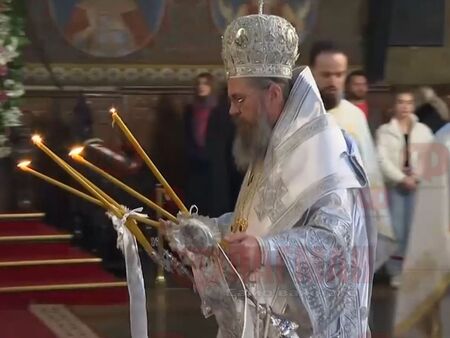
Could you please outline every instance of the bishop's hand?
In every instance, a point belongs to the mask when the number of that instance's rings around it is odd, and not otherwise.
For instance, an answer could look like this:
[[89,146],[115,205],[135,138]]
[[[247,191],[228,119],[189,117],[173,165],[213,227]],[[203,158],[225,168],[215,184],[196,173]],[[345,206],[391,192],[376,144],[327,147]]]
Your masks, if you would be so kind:
[[243,233],[238,233],[236,234],[229,234],[224,239],[226,242],[226,252],[231,261],[241,275],[246,278],[253,272],[258,270],[261,266],[261,250],[257,238],[251,235]]

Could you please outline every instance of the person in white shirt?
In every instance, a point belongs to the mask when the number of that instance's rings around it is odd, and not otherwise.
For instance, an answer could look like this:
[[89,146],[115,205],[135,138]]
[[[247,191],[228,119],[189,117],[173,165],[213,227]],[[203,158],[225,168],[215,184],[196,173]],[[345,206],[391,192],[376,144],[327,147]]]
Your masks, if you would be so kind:
[[377,131],[377,148],[382,172],[388,188],[388,198],[393,226],[398,243],[398,253],[386,265],[391,278],[391,285],[397,288],[400,283],[400,278],[403,257],[405,255],[415,202],[415,195],[423,170],[419,164],[419,155],[425,151],[425,147],[433,142],[433,135],[431,130],[425,125],[419,122],[414,112],[415,107],[414,96],[411,92],[405,91],[395,93],[394,108],[394,114],[390,122],[382,125]]
[[364,191],[365,211],[369,220],[377,229],[376,258],[375,271],[379,270],[396,250],[394,231],[392,227],[387,199],[387,195],[382,173],[379,166],[375,144],[371,134],[367,120],[362,110],[350,102],[344,99],[345,80],[348,69],[348,57],[340,48],[330,41],[317,41],[311,49],[310,61],[311,68],[327,113],[334,118],[340,128],[346,131],[354,140],[361,154],[363,164],[369,178],[369,185]]

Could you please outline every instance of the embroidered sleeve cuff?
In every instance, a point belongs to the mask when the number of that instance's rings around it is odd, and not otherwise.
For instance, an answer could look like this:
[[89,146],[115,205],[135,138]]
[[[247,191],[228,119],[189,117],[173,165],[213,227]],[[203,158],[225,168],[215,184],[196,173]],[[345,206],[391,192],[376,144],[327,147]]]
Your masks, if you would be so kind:
[[279,253],[279,251],[275,243],[269,238],[263,238],[265,239],[260,239],[260,244],[262,255],[262,265],[265,266],[274,266],[279,265],[282,263],[282,259]]
[[257,240],[259,245],[261,257],[261,263],[260,261],[261,266],[265,266],[266,264],[266,248],[263,239],[260,237],[256,237]]

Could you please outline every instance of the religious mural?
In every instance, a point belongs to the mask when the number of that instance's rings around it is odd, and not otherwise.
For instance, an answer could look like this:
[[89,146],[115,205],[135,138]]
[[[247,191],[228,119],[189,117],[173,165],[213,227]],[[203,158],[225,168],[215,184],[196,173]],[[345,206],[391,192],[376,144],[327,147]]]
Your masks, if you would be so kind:
[[132,53],[146,46],[158,32],[165,12],[166,0],[47,0],[50,2],[52,17],[67,41],[76,48],[91,55],[99,57],[121,57]]
[[[29,17],[26,23],[31,43],[24,50],[25,71],[24,80],[27,85],[53,84],[91,86],[133,86],[190,84],[197,73],[208,71],[212,73],[220,80],[224,80],[223,64],[221,58],[221,37],[227,25],[234,17],[258,12],[258,0],[45,0],[41,1],[29,1]],[[345,0],[346,5],[342,7],[342,0],[265,0],[264,12],[281,15],[288,19],[298,29],[301,40],[299,63],[305,63],[311,45],[315,40],[333,38],[348,53],[353,64],[361,64],[361,47],[362,33],[361,9],[365,0]]]
[[[314,21],[317,7],[319,0],[266,0],[264,6],[264,13],[281,16],[287,19],[298,31],[301,40],[304,40]],[[215,25],[219,31],[223,32],[228,24],[237,17],[257,13],[259,8],[259,0],[210,0],[210,8],[212,17]]]

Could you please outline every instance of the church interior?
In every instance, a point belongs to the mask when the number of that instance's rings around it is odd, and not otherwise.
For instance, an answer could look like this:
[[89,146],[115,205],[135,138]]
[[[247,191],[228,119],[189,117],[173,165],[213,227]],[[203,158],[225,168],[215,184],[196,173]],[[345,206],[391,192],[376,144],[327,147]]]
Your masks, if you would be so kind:
[[[117,233],[102,206],[102,194],[94,190],[91,197],[78,196],[51,182],[49,178],[89,195],[79,173],[105,193],[107,202],[133,209],[143,207],[143,212],[156,221],[167,212],[175,216],[180,208],[174,196],[178,196],[189,207],[196,203],[213,217],[232,210],[242,177],[233,171],[227,154],[218,155],[229,143],[230,126],[218,118],[216,134],[205,136],[220,169],[212,173],[217,191],[206,193],[199,178],[189,187],[192,166],[185,122],[186,110],[193,102],[199,74],[207,74],[208,84],[215,90],[218,105],[226,106],[224,93],[226,77],[221,57],[221,37],[227,25],[238,16],[257,13],[257,1],[237,0],[0,0],[0,11],[0,216],[0,338],[54,338],[58,337],[115,338],[133,337],[130,330],[130,300],[124,256],[117,246]],[[310,50],[316,41],[331,40],[341,47],[349,59],[348,72],[363,69],[369,83],[366,101],[370,111],[369,124],[379,125],[388,122],[392,115],[392,89],[431,87],[441,101],[450,107],[450,0],[357,0],[266,0],[267,13],[285,16],[293,24],[300,37],[298,65],[308,65]],[[168,248],[156,226],[139,222],[139,254],[145,285],[149,337],[166,338],[215,337],[218,328],[213,316],[207,318],[202,314],[200,298],[187,278],[167,271],[153,262],[141,241],[148,241],[158,253]],[[374,276],[369,322],[373,338],[393,338],[396,290],[382,268]],[[121,122],[125,124],[161,175],[155,174],[142,154],[136,151]],[[198,200],[188,196],[191,189],[204,192]],[[80,146],[84,147],[83,157],[68,153]],[[220,200],[223,204],[218,206],[207,200]],[[123,182],[121,188],[110,175]],[[49,152],[64,162],[55,161]],[[160,175],[169,183],[161,183]],[[150,208],[149,200],[157,205]]]

